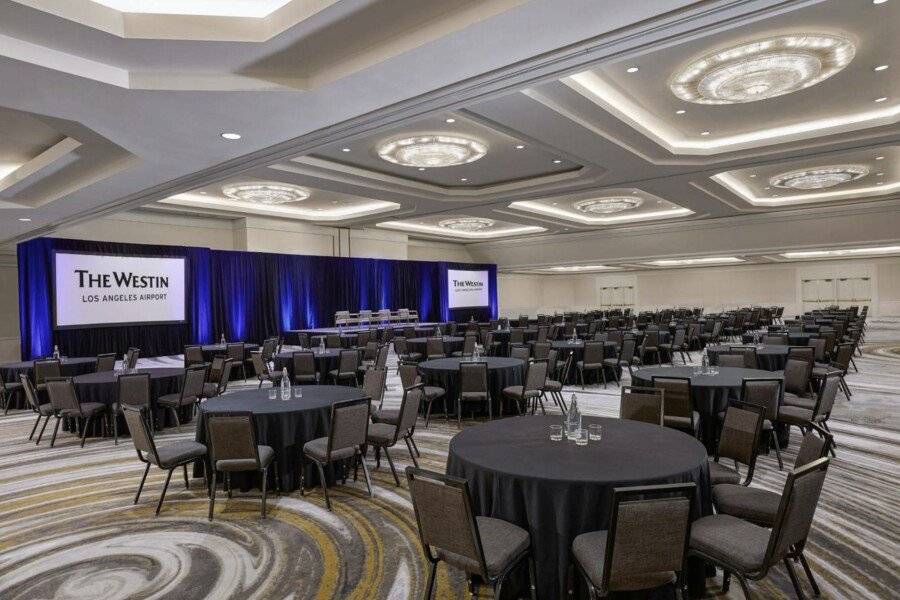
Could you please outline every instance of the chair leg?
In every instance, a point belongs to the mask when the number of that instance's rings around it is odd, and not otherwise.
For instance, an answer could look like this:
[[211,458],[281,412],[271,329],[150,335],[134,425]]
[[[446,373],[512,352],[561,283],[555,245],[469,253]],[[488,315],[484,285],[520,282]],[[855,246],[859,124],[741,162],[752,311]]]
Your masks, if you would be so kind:
[[413,437],[411,436],[408,438],[412,445],[415,451],[418,458],[421,458],[421,454]]
[[83,448],[85,443],[87,431],[88,431],[89,427],[93,420],[93,415],[90,415],[83,424],[80,447]]
[[368,469],[364,459],[364,457],[360,456],[360,462],[361,462],[367,487],[370,497],[374,497],[373,490],[372,490],[370,477]]
[[813,590],[815,597],[819,597],[821,593],[816,581],[805,557],[803,553],[801,552],[798,557]]
[[414,452],[411,446],[409,437],[405,437],[404,439],[408,448],[410,456],[413,461],[415,468],[419,468],[418,462]]
[[[38,446],[49,421],[51,415],[47,415],[46,420],[38,436],[36,443]],[[51,441],[51,446],[52,448],[54,443],[59,423],[59,417],[57,417],[57,421]]]
[[165,497],[167,490],[174,468],[169,470],[165,481],[164,486],[157,505],[156,510],[156,515],[160,514],[161,507]]
[[325,496],[326,506],[329,511],[332,511],[332,508],[328,491],[327,483],[325,477],[324,469],[321,463],[314,461],[317,467],[319,474],[322,488]]
[[432,600],[434,593],[434,586],[436,575],[437,561],[431,563],[431,565],[427,582],[425,594],[425,600]]
[[148,462],[142,477],[133,503],[136,504],[138,503],[145,481],[151,466],[152,465]]
[[40,422],[42,417],[43,416],[39,414],[28,438],[30,440],[32,440]]
[[780,449],[777,433],[773,427],[771,434],[771,438],[772,442],[776,455],[779,467],[779,470],[783,470],[783,462],[781,454]]
[[185,489],[188,490],[189,488],[189,481],[187,468],[187,464],[186,462],[183,466],[183,472],[185,484]]
[[433,403],[433,399],[427,402],[427,404],[424,427],[427,428],[428,426],[431,411]]
[[579,376],[579,378],[583,391],[585,388],[584,376],[583,371],[580,367],[578,370]]
[[261,470],[261,479],[262,477],[261,486],[262,497],[261,500],[261,518],[264,519],[266,518],[267,498],[267,478],[268,470],[269,469],[265,468]]
[[387,459],[396,484],[399,488],[401,486],[400,481],[398,476],[393,462],[387,446],[386,445],[383,449],[385,455]]
[[535,564],[534,560],[533,555],[529,554],[528,559],[529,582],[530,594],[530,600],[537,600],[536,591],[536,573]]
[[179,418],[177,409],[173,407],[170,407],[170,411],[171,410],[176,423],[176,427],[178,432],[182,431],[181,430],[181,426]]
[[752,596],[747,580],[740,574],[736,574],[736,576],[744,594],[746,600],[752,600]]
[[[214,509],[217,489],[216,482],[216,472],[211,470],[210,469],[209,482],[209,503],[208,520],[211,521],[213,520]],[[301,491],[302,489],[302,481],[301,483]]]
[[783,562],[788,573],[789,577],[797,595],[798,599],[803,600],[804,597],[803,592],[789,559],[784,557]]

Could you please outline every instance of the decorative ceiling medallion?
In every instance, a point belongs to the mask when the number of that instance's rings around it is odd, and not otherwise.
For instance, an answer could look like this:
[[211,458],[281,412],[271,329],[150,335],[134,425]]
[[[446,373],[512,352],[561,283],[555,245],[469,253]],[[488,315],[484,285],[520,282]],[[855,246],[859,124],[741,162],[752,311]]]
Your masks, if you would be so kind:
[[301,201],[310,197],[310,192],[305,188],[288,184],[254,183],[243,183],[223,187],[222,192],[225,196],[232,199],[256,204],[271,205],[278,205]]
[[574,202],[573,207],[578,211],[591,214],[611,214],[633,209],[637,208],[643,203],[642,199],[635,197],[610,197],[606,198],[591,199]]
[[869,168],[863,165],[837,165],[779,174],[768,179],[771,186],[782,188],[801,190],[814,190],[828,188],[860,179],[869,173]]
[[855,46],[846,38],[825,34],[796,34],[768,38],[733,47],[711,54],[693,62],[675,75],[670,82],[671,91],[682,100],[702,104],[731,104],[751,102],[779,96],[812,86],[836,74],[849,64],[855,55]]
[[483,157],[487,151],[487,146],[481,142],[470,138],[452,135],[429,134],[425,135],[394,140],[380,145],[377,149],[378,156],[388,162],[405,166],[425,168],[445,167],[469,163],[473,162]]
[[495,222],[490,219],[474,217],[463,217],[459,218],[447,219],[439,221],[438,226],[444,228],[456,231],[471,232],[480,231],[494,226]]

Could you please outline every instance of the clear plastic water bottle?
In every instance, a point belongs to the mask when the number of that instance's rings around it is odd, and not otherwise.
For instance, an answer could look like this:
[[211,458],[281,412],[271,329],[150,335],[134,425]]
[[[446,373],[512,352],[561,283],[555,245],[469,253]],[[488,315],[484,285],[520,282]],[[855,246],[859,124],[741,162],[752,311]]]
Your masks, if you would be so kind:
[[224,333],[222,333],[220,337],[220,344],[224,344],[223,345],[227,343],[226,340]]
[[54,344],[52,357],[55,359],[59,359],[60,357],[60,352],[58,346],[59,345],[55,345]]
[[324,337],[320,337],[319,350],[319,354],[324,354],[325,350],[325,341]]
[[291,389],[288,372],[286,367],[282,368],[281,389],[281,400],[287,400],[291,398]]
[[704,349],[701,361],[701,374],[705,374],[709,372],[709,360],[707,352],[705,348]]
[[577,398],[574,392],[571,397],[570,402],[566,416],[566,435],[568,439],[573,440],[577,439],[580,434],[582,423],[582,416],[578,407]]

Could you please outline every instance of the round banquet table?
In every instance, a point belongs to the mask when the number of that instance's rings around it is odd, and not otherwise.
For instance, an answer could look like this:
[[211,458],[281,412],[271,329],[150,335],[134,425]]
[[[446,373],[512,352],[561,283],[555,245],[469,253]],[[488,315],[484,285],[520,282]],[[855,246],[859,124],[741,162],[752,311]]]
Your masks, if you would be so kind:
[[[84,374],[94,372],[96,368],[96,357],[65,357],[60,359],[60,374],[64,377],[73,377]],[[0,377],[6,383],[19,383],[19,375],[23,374],[33,379],[34,360],[0,364]],[[27,407],[23,393],[17,393],[12,395],[10,408]]]
[[[794,346],[807,346],[810,339],[818,337],[816,334],[802,333],[788,333],[788,344]],[[754,341],[754,335],[757,335],[761,340],[763,335],[783,335],[783,333],[775,333],[759,332],[755,334],[751,332],[742,334],[742,342],[745,344],[752,344]]]
[[543,599],[566,599],[566,581],[571,562],[570,549],[573,541],[579,534],[608,528],[613,487],[692,482],[697,485],[692,520],[711,513],[707,452],[699,441],[681,432],[640,422],[596,417],[583,417],[583,426],[596,422],[603,426],[603,438],[582,447],[568,441],[549,441],[549,425],[562,423],[559,416],[535,416],[498,420],[466,429],[454,437],[449,444],[447,474],[467,479],[477,514],[506,520],[527,529],[530,533],[536,566],[537,597]]
[[[525,362],[519,359],[504,357],[485,357],[479,360],[487,364],[488,372],[488,386],[491,396],[492,408],[494,416],[501,415],[500,408],[511,409],[515,413],[515,408],[508,405],[502,393],[503,389],[510,386],[524,384]],[[418,364],[418,368],[426,385],[442,387],[445,391],[448,411],[455,414],[456,401],[459,393],[459,366],[462,358],[457,357],[423,361]],[[438,407],[434,407],[432,412],[436,411]]]
[[[464,337],[452,336],[442,335],[444,354],[448,356],[453,352],[462,350],[464,342]],[[426,357],[427,343],[428,337],[415,337],[407,340],[407,344],[409,352],[414,352]]]
[[[789,346],[779,345],[769,345],[765,346],[758,346],[756,350],[758,367],[762,370],[769,371],[783,371],[786,362]],[[710,364],[717,366],[719,355],[730,352],[732,346],[726,345],[715,345],[706,347],[707,353],[709,357]]]
[[[317,371],[320,376],[320,381],[324,383],[328,376],[328,372],[338,368],[340,353],[343,349],[341,348],[327,348],[321,352],[318,347],[314,347],[310,350],[306,350],[313,352]],[[295,351],[284,351],[275,354],[273,358],[277,370],[280,371],[286,368],[291,379],[293,382],[294,373],[292,356]]]
[[[302,391],[302,397],[282,400],[278,389],[274,401],[268,398],[270,388],[243,390],[208,400],[200,404],[195,438],[198,442],[206,444],[206,417],[209,413],[233,411],[252,411],[256,428],[258,444],[270,446],[274,450],[281,490],[290,492],[299,489],[301,481],[300,472],[300,456],[305,442],[329,435],[331,408],[332,404],[339,401],[363,399],[368,397],[361,388],[327,385],[295,386]],[[232,484],[242,490],[262,487],[258,473],[232,473]],[[305,481],[308,486],[316,485],[319,479],[311,462],[306,464]],[[325,470],[328,483],[333,483],[335,479],[334,465],[328,465]],[[268,489],[275,489],[275,469],[269,469]],[[195,463],[195,476],[203,476],[202,460]]]
[[[355,346],[358,340],[358,333],[341,333],[339,336],[341,347],[345,349],[351,348]],[[310,335],[310,344],[315,347],[318,347],[320,340],[326,338],[326,334]]]
[[649,367],[635,370],[632,376],[632,384],[636,386],[652,387],[652,377],[686,377],[690,379],[694,409],[700,413],[700,429],[701,439],[711,454],[715,448],[718,413],[726,409],[730,399],[737,399],[740,394],[743,378],[783,378],[783,373],[762,370],[730,367],[720,367],[718,374],[694,374],[694,366],[685,367]]
[[[562,369],[567,356],[570,354],[574,354],[572,367],[564,384],[574,384],[578,382],[578,371],[575,363],[583,359],[585,340],[574,341],[568,340],[556,340],[551,342],[551,347],[559,351],[558,360],[558,367]],[[604,344],[604,358],[615,358],[618,354],[618,346],[615,342],[607,341],[602,344]],[[597,383],[601,381],[598,371],[585,371],[585,383]],[[606,372],[607,381],[614,381],[621,371],[614,373],[612,367],[603,367]]]
[[[156,401],[159,396],[180,392],[185,369],[180,368],[147,368],[135,369],[132,373],[150,373],[150,388],[151,410],[154,419],[154,423],[166,426],[175,426],[174,420],[169,421],[171,414],[157,406]],[[114,371],[104,371],[85,374],[77,376],[73,379],[79,401],[83,403],[90,402],[98,402],[110,405],[118,401],[118,373]],[[182,409],[179,414],[179,419],[181,423],[189,422],[192,417],[192,407],[188,406]],[[128,431],[123,419],[120,415],[118,425],[120,434]],[[101,434],[100,422],[98,422],[92,434]]]
[[[224,356],[227,352],[227,345],[219,343],[217,344],[209,344],[201,346],[203,357],[206,362],[211,362],[215,356]],[[245,359],[249,359],[251,351],[256,351],[260,349],[259,344],[245,343],[244,345]]]

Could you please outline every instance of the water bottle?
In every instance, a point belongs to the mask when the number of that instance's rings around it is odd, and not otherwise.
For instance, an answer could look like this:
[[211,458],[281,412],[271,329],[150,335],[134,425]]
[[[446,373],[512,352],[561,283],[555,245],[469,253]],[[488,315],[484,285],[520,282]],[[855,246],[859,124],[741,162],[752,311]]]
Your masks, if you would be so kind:
[[60,354],[59,350],[58,345],[54,345],[52,357],[57,360],[60,358]]
[[319,354],[324,354],[325,350],[325,341],[324,337],[320,337],[319,350]]
[[286,367],[282,368],[281,389],[281,399],[286,400],[290,399],[291,395],[291,387],[289,381],[289,377],[288,372]]
[[701,373],[705,374],[709,372],[709,360],[706,349],[704,347],[701,363]]
[[577,398],[574,392],[571,397],[570,402],[566,416],[566,435],[568,439],[574,440],[578,438],[580,434],[582,422],[582,416],[578,407]]
[[127,353],[123,354],[122,365],[122,371],[123,373],[127,373],[131,370],[128,364],[128,357]]
[[220,337],[220,344],[224,345],[227,343],[226,340],[224,333],[222,333]]

